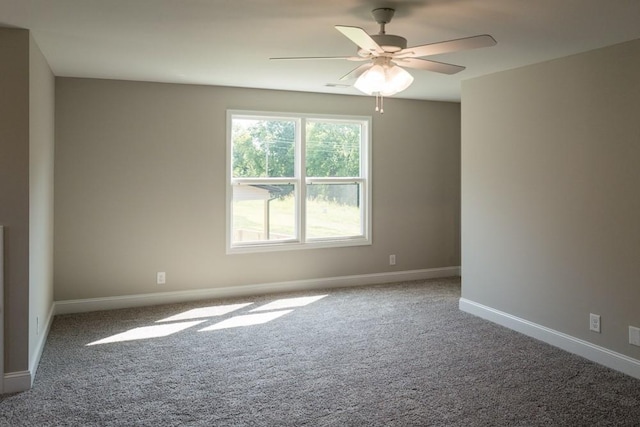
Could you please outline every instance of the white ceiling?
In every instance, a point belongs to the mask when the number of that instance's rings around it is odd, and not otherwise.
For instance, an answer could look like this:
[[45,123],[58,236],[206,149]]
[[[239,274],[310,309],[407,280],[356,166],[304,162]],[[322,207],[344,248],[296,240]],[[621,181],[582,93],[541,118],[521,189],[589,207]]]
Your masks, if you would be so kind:
[[378,7],[393,7],[397,11],[386,33],[404,36],[412,46],[481,34],[491,34],[499,43],[493,47],[435,56],[428,58],[466,66],[466,70],[452,76],[410,69],[415,78],[413,86],[395,97],[415,99],[460,100],[460,81],[469,78],[577,53],[634,39],[640,38],[640,0],[408,0],[404,1],[346,0],[0,0],[0,26],[29,28],[56,76],[66,76],[217,85],[347,94],[359,94],[355,88],[327,87],[360,63],[345,61],[270,61],[268,57],[291,56],[339,56],[355,54],[356,46],[335,29],[334,25],[359,26],[374,35],[379,30],[369,11]]

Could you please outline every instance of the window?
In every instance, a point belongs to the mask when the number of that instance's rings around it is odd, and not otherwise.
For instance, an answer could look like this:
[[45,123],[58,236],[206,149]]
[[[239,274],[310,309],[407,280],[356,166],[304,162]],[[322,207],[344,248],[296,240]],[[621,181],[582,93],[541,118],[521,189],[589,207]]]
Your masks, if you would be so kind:
[[227,118],[228,141],[227,160],[227,248],[229,253],[320,247],[365,245],[371,243],[370,218],[370,117],[302,115],[279,113],[228,111]]

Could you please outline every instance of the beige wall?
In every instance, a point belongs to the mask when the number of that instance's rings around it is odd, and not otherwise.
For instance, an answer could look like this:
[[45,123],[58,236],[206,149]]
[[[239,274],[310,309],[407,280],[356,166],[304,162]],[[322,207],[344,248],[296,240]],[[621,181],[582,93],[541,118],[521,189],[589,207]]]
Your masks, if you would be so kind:
[[53,303],[53,233],[54,145],[54,130],[55,86],[53,73],[36,43],[30,37],[29,64],[29,129],[30,133],[29,142],[29,246],[29,367],[34,368],[33,364],[39,360],[39,353],[42,349],[46,323]]
[[[54,77],[45,59],[27,30],[0,28],[0,124],[0,224],[5,226],[5,283],[4,342],[5,372],[23,375],[24,371],[35,368],[44,339],[44,327],[53,304],[53,188],[54,134]],[[36,318],[40,324],[40,331],[36,327]]]
[[6,29],[0,28],[0,98],[0,223],[4,226],[5,282],[4,296],[5,310],[4,314],[5,372],[26,371],[28,366],[29,247],[29,33],[25,30]]
[[[385,115],[374,114],[372,97],[344,96],[246,89],[67,78],[56,78],[55,229],[55,300],[61,300],[231,286],[459,265],[460,104],[385,99]],[[260,254],[225,255],[225,192],[226,109],[242,109],[373,116],[373,246],[308,250]],[[167,285],[159,286],[155,284],[155,272],[167,271]],[[388,266],[388,254],[397,254],[397,266]]]
[[[465,81],[462,92],[462,297],[632,357],[640,360],[640,348],[628,345],[628,325],[640,326],[640,261],[640,166],[640,40],[553,61]],[[589,332],[589,312],[602,315],[602,334]]]

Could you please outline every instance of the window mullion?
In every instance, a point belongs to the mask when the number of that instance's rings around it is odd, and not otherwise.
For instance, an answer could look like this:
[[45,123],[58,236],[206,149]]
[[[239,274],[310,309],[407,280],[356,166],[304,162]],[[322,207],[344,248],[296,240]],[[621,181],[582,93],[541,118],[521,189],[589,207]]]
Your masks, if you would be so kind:
[[298,205],[299,213],[297,217],[299,229],[298,231],[301,242],[306,242],[306,193],[307,195],[306,181],[306,118],[300,118],[299,125],[298,136],[297,141],[299,145],[297,150],[298,154],[297,162],[298,166],[298,169],[296,177],[298,179],[299,195],[299,201]]

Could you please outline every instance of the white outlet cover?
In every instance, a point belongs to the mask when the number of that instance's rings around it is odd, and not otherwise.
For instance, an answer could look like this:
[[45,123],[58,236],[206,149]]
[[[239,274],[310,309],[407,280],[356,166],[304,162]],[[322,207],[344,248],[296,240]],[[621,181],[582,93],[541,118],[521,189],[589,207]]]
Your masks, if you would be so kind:
[[591,331],[600,333],[601,331],[600,315],[595,314],[591,313],[590,316],[590,329]]
[[629,344],[633,345],[640,346],[640,328],[629,326]]

